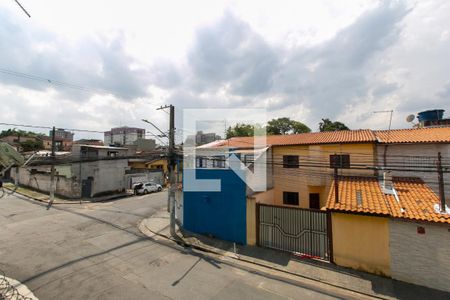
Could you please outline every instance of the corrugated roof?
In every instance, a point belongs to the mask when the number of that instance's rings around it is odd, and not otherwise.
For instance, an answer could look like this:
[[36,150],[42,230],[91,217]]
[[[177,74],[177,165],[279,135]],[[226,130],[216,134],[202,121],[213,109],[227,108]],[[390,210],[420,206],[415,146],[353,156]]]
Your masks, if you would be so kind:
[[[393,177],[393,185],[397,193],[399,201],[397,201],[394,195],[383,194],[379,182],[376,178],[350,177],[339,177],[339,203],[335,203],[334,181],[329,194],[326,208],[338,211],[349,212],[366,213],[422,221],[427,221],[445,223],[450,223],[450,214],[446,214],[440,213],[435,210],[435,206],[439,204],[439,199],[435,193],[419,178]],[[356,196],[360,193],[360,197]]]
[[450,127],[432,127],[428,128],[399,129],[393,130],[374,131],[374,133],[380,143],[450,143]]

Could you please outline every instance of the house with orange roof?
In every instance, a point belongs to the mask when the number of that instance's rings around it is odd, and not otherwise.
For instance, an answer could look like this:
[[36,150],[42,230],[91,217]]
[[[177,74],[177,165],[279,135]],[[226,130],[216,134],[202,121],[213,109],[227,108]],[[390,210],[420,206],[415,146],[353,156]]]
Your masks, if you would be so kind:
[[[327,202],[326,209],[331,213],[333,253],[334,262],[339,265],[390,277],[403,281],[446,291],[450,291],[448,283],[450,271],[450,211],[449,207],[441,203],[438,197],[433,191],[422,179],[415,177],[385,177],[381,180],[371,177],[358,177],[344,176],[338,178],[337,188],[331,188]],[[331,184],[335,187],[336,181]]]
[[[435,272],[445,279],[448,273],[449,225],[445,204],[443,213],[435,207],[441,204],[437,189],[432,185],[437,183],[437,171],[436,164],[437,152],[441,152],[443,165],[445,186],[450,185],[448,168],[450,159],[450,128],[422,128],[385,131],[357,130],[311,133],[291,135],[267,136],[264,144],[254,142],[254,137],[236,137],[201,146],[198,150],[213,153],[220,150],[224,153],[240,152],[242,161],[256,149],[266,152],[266,164],[271,170],[266,191],[257,192],[247,189],[247,244],[256,244],[286,251],[297,252],[332,261],[337,264],[436,288],[443,289],[428,281],[424,277],[435,278],[427,272],[423,272],[423,276],[415,273],[436,261],[439,265]],[[414,258],[414,264],[405,262]],[[414,266],[417,270],[410,270],[408,266]],[[427,249],[428,245],[433,245],[433,249]],[[426,255],[434,251],[434,256]]]
[[[234,137],[227,140],[216,141],[197,148],[199,162],[212,151],[237,152],[249,151],[259,149],[267,149],[267,167],[272,170],[267,178],[268,190],[263,192],[249,193],[256,202],[281,206],[319,209],[325,206],[333,172],[330,166],[331,160],[337,159],[342,166],[338,169],[339,175],[362,175],[367,176],[375,174],[374,168],[369,169],[364,166],[368,165],[373,166],[377,158],[376,153],[376,138],[371,130],[349,130],[347,131],[321,132],[287,135],[278,135],[266,136],[264,144],[255,144],[254,137]],[[247,161],[251,162],[255,155],[251,153],[247,153],[240,156],[245,165]],[[197,163],[197,166],[209,166],[205,163]]]
[[[374,131],[377,141],[377,159],[380,170],[387,169],[391,172],[391,176],[399,176],[404,177],[413,176],[422,178],[432,189],[437,194],[439,194],[439,189],[436,166],[439,152],[443,158],[442,164],[446,165],[450,165],[450,127],[425,127],[423,128],[402,129],[390,130]],[[444,186],[444,191],[448,202],[450,198],[450,178],[446,178],[446,183]]]

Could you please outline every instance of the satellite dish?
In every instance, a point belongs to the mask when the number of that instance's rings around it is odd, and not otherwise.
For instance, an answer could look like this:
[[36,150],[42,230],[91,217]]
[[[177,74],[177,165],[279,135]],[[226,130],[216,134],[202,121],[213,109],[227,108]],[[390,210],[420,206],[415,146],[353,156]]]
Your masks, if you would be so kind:
[[408,115],[406,119],[407,122],[411,122],[415,119],[415,115],[411,114],[412,115]]

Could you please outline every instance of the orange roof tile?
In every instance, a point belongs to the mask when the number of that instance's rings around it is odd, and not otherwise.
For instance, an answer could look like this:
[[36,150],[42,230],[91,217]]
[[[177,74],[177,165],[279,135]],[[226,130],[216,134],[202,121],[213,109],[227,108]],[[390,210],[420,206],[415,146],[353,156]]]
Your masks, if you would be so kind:
[[439,200],[436,194],[419,178],[409,178],[393,177],[393,184],[398,196],[399,200],[398,202],[394,195],[388,195],[383,193],[377,178],[347,177],[339,177],[339,202],[335,204],[334,181],[329,194],[326,208],[332,210],[348,212],[357,212],[388,216],[399,218],[403,218],[421,221],[426,221],[446,223],[450,223],[450,214],[443,214],[435,211],[435,206],[439,204]]
[[[334,144],[349,143],[416,143],[450,143],[450,127],[435,127],[431,128],[400,129],[390,130],[373,131],[368,129],[309,133],[286,135],[270,135],[266,136],[266,145],[259,145],[263,146],[269,145],[273,146],[294,145]],[[244,148],[252,148],[254,143],[254,137],[234,137],[229,139],[216,141],[205,145],[200,146],[200,148],[231,147]]]
[[[335,203],[335,194],[334,181],[331,187],[327,203],[327,209],[353,212],[357,212],[389,215],[390,211],[385,198],[380,188],[378,180],[375,178],[349,177],[339,177],[338,186],[339,184],[339,202]],[[360,193],[360,201],[358,202],[357,194]]]
[[[271,146],[292,145],[330,144],[349,143],[375,142],[376,138],[372,131],[367,129],[362,130],[350,130],[326,132],[318,132],[287,135],[270,135],[266,136],[266,144]],[[254,139],[253,137],[234,137],[227,140],[217,141],[201,146],[201,148],[216,147],[253,147]]]
[[392,130],[374,131],[374,133],[380,143],[450,143],[450,127],[431,127],[429,128],[424,128],[402,129]]

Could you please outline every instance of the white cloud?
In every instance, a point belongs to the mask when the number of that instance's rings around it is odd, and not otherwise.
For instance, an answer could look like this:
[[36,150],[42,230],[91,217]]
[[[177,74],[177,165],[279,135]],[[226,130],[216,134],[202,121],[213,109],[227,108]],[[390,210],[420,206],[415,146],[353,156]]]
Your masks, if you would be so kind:
[[448,108],[450,70],[449,5],[448,1],[421,1],[409,6],[403,1],[257,1],[130,1],[40,1],[22,0],[33,17],[29,20],[13,2],[0,4],[0,67],[89,87],[89,92],[0,73],[0,97],[2,122],[27,123],[105,130],[118,125],[143,126],[141,118],[153,119],[160,127],[167,128],[167,115],[154,109],[162,104],[173,103],[177,108],[230,107],[268,108],[270,117],[287,116],[304,122],[314,129],[322,117],[342,120],[352,128],[386,128],[386,116],[372,114],[374,110],[395,109],[394,127],[408,127],[403,116],[430,108]]

